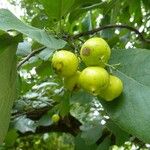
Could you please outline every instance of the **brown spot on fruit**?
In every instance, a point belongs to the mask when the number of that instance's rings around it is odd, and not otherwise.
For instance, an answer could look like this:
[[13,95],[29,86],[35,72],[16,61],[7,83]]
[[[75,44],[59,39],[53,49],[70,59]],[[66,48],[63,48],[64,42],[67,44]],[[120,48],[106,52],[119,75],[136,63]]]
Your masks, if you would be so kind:
[[53,68],[54,68],[55,73],[56,73],[60,74],[62,71],[63,67],[63,63],[61,62],[59,62],[55,64]]
[[90,54],[90,50],[91,52],[90,48],[85,47],[84,49],[83,47],[82,54],[82,55],[87,56],[91,55]]
[[56,73],[60,76],[64,77],[68,77],[71,76],[76,73],[76,72],[78,68],[78,57],[73,53],[69,51],[65,50],[59,50],[61,51],[57,51],[53,54],[52,61],[52,67],[54,68],[55,72]]
[[104,39],[98,37],[94,37],[89,39],[82,45],[80,52],[80,55],[83,62],[88,66],[99,66],[104,68],[106,63],[108,63],[108,61],[110,57],[111,51],[108,44],[107,43]]

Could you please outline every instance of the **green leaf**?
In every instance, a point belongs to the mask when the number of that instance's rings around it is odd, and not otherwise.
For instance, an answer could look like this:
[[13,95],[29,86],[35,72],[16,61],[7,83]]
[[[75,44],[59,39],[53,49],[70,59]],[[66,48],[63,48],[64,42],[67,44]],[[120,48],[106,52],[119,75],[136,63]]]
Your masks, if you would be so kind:
[[[113,34],[114,36],[114,31],[111,29],[104,29],[106,30],[102,30],[100,33],[100,36],[104,37],[102,38],[107,38],[108,39],[112,38]],[[111,19],[109,15],[105,15],[105,16],[101,21],[101,25],[103,26],[107,25],[111,23]]]
[[66,43],[66,42],[60,39],[56,39],[54,36],[47,33],[43,30],[27,25],[22,22],[16,17],[8,10],[4,9],[0,9],[0,29],[6,31],[11,30],[15,30],[24,34],[36,41],[46,46],[51,49],[59,49],[64,47]]
[[87,145],[90,145],[95,143],[102,135],[102,127],[100,123],[101,122],[96,122],[98,123],[93,124],[95,123],[91,124],[92,123],[89,124],[87,123],[81,126],[80,128],[82,131],[81,136],[85,141]]
[[84,90],[80,90],[77,92],[72,93],[72,96],[70,98],[70,102],[73,103],[77,103],[77,102],[81,103],[86,104],[92,101],[93,100],[93,96],[85,91]]
[[37,55],[32,57],[22,65],[22,68],[28,70],[32,69],[33,67],[38,66],[42,63],[42,60],[37,56],[39,55]]
[[129,137],[129,134],[123,130],[118,126],[111,120],[109,120],[106,125],[111,131],[115,136],[116,140],[115,142],[117,142],[114,144],[120,146],[124,144],[125,141],[128,141]]
[[45,61],[47,61],[52,55],[53,54],[53,50],[49,49],[50,48],[45,48],[45,49],[41,51],[38,55],[40,58],[41,59]]
[[[14,99],[15,99],[16,94],[16,60],[15,56],[17,44],[14,41],[14,44],[10,44],[6,46],[5,44],[1,43],[1,50],[3,51],[0,55],[0,144],[2,143],[7,132],[9,124],[10,118],[10,114]],[[7,35],[7,38],[9,38],[11,37]],[[3,46],[5,47],[2,47]]]
[[[72,23],[75,21],[79,21],[79,17],[80,19],[83,15],[84,14],[89,10],[92,10],[98,8],[102,8],[104,7],[106,2],[100,2],[99,0],[95,0],[81,1],[76,0],[74,5],[73,6],[72,11],[70,13],[69,18],[69,22]],[[94,19],[93,20],[94,22]]]
[[117,5],[117,3],[121,2],[118,0],[112,0],[110,1],[106,4],[105,5],[103,8],[104,15],[106,15],[110,10],[114,8],[115,5]]
[[16,141],[16,140],[18,136],[18,134],[16,130],[14,129],[10,129],[12,130],[9,130],[6,136],[4,143],[8,146],[13,146]]
[[10,36],[8,36],[8,34],[6,32],[4,33],[0,36],[0,54],[9,46],[7,45],[12,45],[17,42],[20,41],[22,41],[22,37],[21,34],[19,34],[13,38]]
[[[129,20],[131,16],[130,15],[129,9],[129,5],[126,6],[125,4],[123,10],[122,8],[122,13],[120,15],[120,20],[121,22],[125,22]],[[128,23],[128,25],[130,24],[132,23]]]
[[59,20],[69,12],[72,5],[73,5],[74,1],[75,0],[68,0],[70,1],[66,0],[49,0],[51,1],[43,0],[39,0],[42,5],[43,3],[44,8],[46,13],[49,17],[50,18],[54,19]]
[[0,36],[4,34],[5,34],[5,32],[1,30],[0,31]]
[[36,68],[36,71],[39,76],[50,76],[52,73],[51,63],[48,61],[46,61],[44,62]]
[[99,145],[96,150],[109,150],[109,147],[111,143],[111,141],[110,137],[106,137]]
[[91,145],[87,145],[83,139],[82,139],[80,134],[78,134],[75,138],[75,150],[85,150],[83,149],[88,150],[96,150],[97,146],[96,144]]
[[13,124],[14,128],[18,130],[23,133],[31,131],[31,132],[35,132],[36,128],[36,126],[35,122],[30,119],[26,118],[25,114],[24,116],[21,116],[17,118],[13,121]]
[[141,25],[142,21],[142,13],[141,8],[142,8],[141,4],[141,0],[130,0],[130,4],[129,7],[130,5],[129,10],[131,17],[133,15],[134,16],[134,20],[137,24]]
[[144,0],[142,0],[143,3],[146,10],[150,10],[150,1]]
[[58,105],[58,106],[60,113],[61,116],[65,116],[69,113],[70,109],[70,100],[69,102],[70,96],[70,92],[68,91],[69,92],[65,92],[59,104]]
[[52,122],[49,114],[44,114],[46,115],[43,115],[40,119],[37,124],[39,125],[37,126],[49,126],[54,122]]
[[22,56],[26,56],[31,53],[31,44],[29,42],[25,41],[24,41],[20,43],[19,42],[16,54]]
[[86,10],[80,9],[76,9],[72,11],[69,15],[69,21],[71,25],[74,21],[80,20],[78,19],[81,18],[83,15],[84,14],[86,13]]
[[41,11],[40,9],[40,13],[35,16],[32,20],[31,25],[37,28],[42,28],[40,29],[44,28],[49,27],[47,28],[54,27],[57,25],[57,24],[58,23],[53,20],[50,19],[52,18],[48,18],[44,11]]
[[111,64],[115,64],[119,63],[121,64],[119,68],[117,70],[113,70],[113,74],[118,75],[123,82],[124,86],[124,87],[122,95],[115,100],[111,102],[109,102],[101,101],[102,104],[107,111],[113,121],[122,129],[131,134],[132,134],[147,143],[150,141],[150,110],[149,112],[150,106],[150,99],[149,101],[150,93],[150,51],[145,49],[128,49],[124,50],[116,50],[112,52],[112,57],[110,62]]
[[83,32],[88,31],[92,29],[91,15],[91,14],[89,11],[86,16],[83,18],[82,22],[81,26],[82,24],[82,30]]
[[20,84],[20,90],[21,94],[25,94],[26,92],[30,91],[33,86],[35,83],[34,82],[28,83],[25,79],[21,78],[20,81],[21,86]]

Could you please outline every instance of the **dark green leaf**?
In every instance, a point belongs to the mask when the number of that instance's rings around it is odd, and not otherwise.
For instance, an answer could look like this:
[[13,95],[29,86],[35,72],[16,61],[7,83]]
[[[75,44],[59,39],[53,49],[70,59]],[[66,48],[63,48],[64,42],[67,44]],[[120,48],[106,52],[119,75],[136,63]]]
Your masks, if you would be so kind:
[[111,141],[110,137],[106,137],[99,145],[96,150],[109,150],[109,148]]
[[21,84],[20,86],[21,90],[20,88],[21,92],[20,90],[21,94],[25,94],[26,92],[30,91],[32,87],[35,83],[31,82],[33,83],[29,83],[24,79],[22,77],[20,83],[21,81],[20,85]]
[[104,7],[106,2],[100,2],[99,0],[95,0],[81,1],[76,0],[74,5],[73,6],[72,11],[70,13],[69,18],[69,22],[72,23],[75,21],[79,21],[79,17],[80,19],[83,15],[84,14],[88,11],[91,10],[98,8],[99,10],[99,8],[103,8],[103,5]]
[[[16,60],[15,56],[16,50],[17,45],[15,41],[13,45],[12,43],[6,46],[5,44],[3,48],[3,43],[1,43],[1,50],[3,51],[0,55],[0,143],[2,143],[5,136],[7,132],[9,124],[10,118],[10,114],[12,107],[14,99],[15,101],[16,93]],[[10,38],[10,36],[7,37]]]
[[142,18],[141,5],[141,0],[130,0],[130,4],[129,7],[130,5],[129,10],[131,16],[134,16],[134,19],[137,24],[141,24],[142,22]]
[[6,33],[3,33],[0,37],[0,54],[9,46],[7,45],[12,45],[17,42],[20,41],[18,42],[22,41],[22,37],[19,33],[18,35],[14,37],[10,36],[5,32]]
[[92,101],[93,100],[93,96],[85,91],[84,90],[80,90],[77,92],[72,93],[72,95],[70,99],[70,102],[73,103],[79,102],[80,103],[86,104]]
[[[105,29],[107,30],[102,30],[100,34],[103,38],[109,38],[107,39],[112,38],[112,36],[114,33],[115,32],[111,29]],[[101,24],[103,26],[110,24],[111,24],[111,19],[109,15],[104,15],[106,16],[102,19]]]
[[12,130],[9,130],[6,136],[5,141],[4,141],[7,146],[13,146],[16,141],[16,140],[18,136],[18,134],[16,130],[14,129],[10,129]]
[[97,146],[96,144],[91,145],[87,145],[83,139],[82,139],[80,134],[76,136],[75,141],[75,150],[85,150],[83,149],[88,150],[96,150]]
[[111,131],[115,136],[116,140],[116,145],[120,146],[124,144],[125,141],[128,141],[129,137],[129,134],[123,130],[113,122],[114,121],[109,120],[106,125]]
[[82,24],[82,31],[85,32],[83,31],[88,31],[92,29],[91,17],[91,13],[89,11],[86,16],[83,18],[82,22],[81,26]]
[[102,135],[102,124],[101,126],[100,122],[96,122],[98,123],[93,124],[95,123],[91,124],[89,124],[87,123],[81,126],[80,128],[82,131],[81,136],[85,141],[87,145],[90,145],[95,143]]
[[52,74],[52,70],[51,63],[49,61],[45,61],[47,62],[44,62],[39,66],[36,68],[36,71],[39,76],[50,76]]
[[113,71],[113,74],[115,74],[120,77],[121,80],[123,81],[124,87],[122,95],[115,100],[111,102],[109,102],[101,101],[104,107],[105,108],[112,119],[120,128],[131,134],[132,134],[145,142],[149,142],[150,140],[150,110],[149,112],[150,104],[150,99],[149,101],[150,93],[150,51],[145,49],[128,49],[126,50],[117,50],[113,51],[112,56],[110,63],[115,64],[119,63],[121,64],[119,68],[118,69]]
[[120,18],[120,20],[121,22],[125,22],[129,20],[131,16],[130,15],[129,9],[129,5],[125,6],[124,7],[121,11]]
[[50,18],[54,19],[59,20],[69,12],[72,5],[73,5],[74,1],[75,0],[68,0],[70,1],[66,0],[53,0],[49,1],[45,0],[39,0],[42,5],[43,3],[44,8],[46,13],[49,17]]
[[52,20],[50,19],[52,18],[48,18],[46,14],[45,16],[45,13],[42,11],[40,11],[40,14],[39,14],[32,19],[31,25],[37,28],[41,28],[42,29],[48,27],[48,28],[51,27],[55,27],[56,24],[57,26],[57,22],[55,22]]
[[69,113],[70,109],[70,100],[69,102],[70,96],[70,92],[66,92],[61,99],[60,104],[58,105],[60,113],[61,116],[65,116]]
[[115,5],[121,1],[118,0],[112,0],[110,1],[106,4],[105,5],[103,8],[104,14],[105,15],[113,8],[114,8]]
[[141,1],[143,2],[145,8],[147,9],[145,10],[150,10],[150,1],[144,0]]
[[84,13],[86,13],[86,10],[80,9],[76,9],[72,11],[69,16],[69,21],[71,24],[75,21],[80,19],[79,18],[83,16]]

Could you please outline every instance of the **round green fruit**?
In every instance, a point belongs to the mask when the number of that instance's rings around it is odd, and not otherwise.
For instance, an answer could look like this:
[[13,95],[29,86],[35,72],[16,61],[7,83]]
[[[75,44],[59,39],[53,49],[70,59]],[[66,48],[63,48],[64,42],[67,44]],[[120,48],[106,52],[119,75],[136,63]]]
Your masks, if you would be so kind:
[[71,75],[75,74],[78,68],[78,59],[74,53],[64,50],[60,50],[60,51],[54,53],[52,60],[52,66],[56,73],[61,76],[66,77],[73,76]]
[[85,42],[81,48],[80,53],[80,55],[84,63],[88,66],[99,66],[104,67],[105,65],[105,63],[107,63],[110,57],[111,53],[111,51],[108,44],[107,43],[104,39],[97,37],[93,37],[95,38],[91,38]]
[[78,89],[79,89],[79,81],[80,71],[78,71],[73,75],[69,77],[65,78],[64,79],[64,87],[70,91],[74,91]]
[[60,116],[58,114],[54,114],[51,119],[52,119],[53,122],[56,123],[60,120]]
[[107,87],[109,83],[109,76],[108,72],[103,68],[94,66],[92,67],[88,67],[84,69],[81,73],[79,78],[79,82],[82,88],[88,91],[94,95],[98,95],[99,92]]
[[104,90],[100,92],[100,96],[105,100],[107,101],[111,101],[118,97],[122,92],[123,90],[123,83],[122,82],[118,77],[110,75],[110,82],[107,88]]

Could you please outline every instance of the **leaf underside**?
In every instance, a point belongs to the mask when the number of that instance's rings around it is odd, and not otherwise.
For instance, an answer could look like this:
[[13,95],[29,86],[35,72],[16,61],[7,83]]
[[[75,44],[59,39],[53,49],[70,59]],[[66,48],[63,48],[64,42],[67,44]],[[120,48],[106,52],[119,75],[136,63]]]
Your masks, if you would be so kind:
[[27,25],[22,22],[9,11],[10,10],[4,9],[0,9],[0,29],[4,31],[13,30],[15,30],[22,33],[23,34],[29,37],[43,45],[51,49],[59,49],[64,47],[66,43],[66,42],[60,39],[56,39],[54,36],[54,35],[49,34],[45,31],[31,26]]

